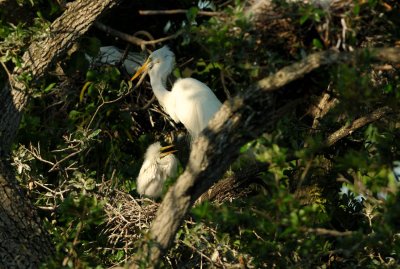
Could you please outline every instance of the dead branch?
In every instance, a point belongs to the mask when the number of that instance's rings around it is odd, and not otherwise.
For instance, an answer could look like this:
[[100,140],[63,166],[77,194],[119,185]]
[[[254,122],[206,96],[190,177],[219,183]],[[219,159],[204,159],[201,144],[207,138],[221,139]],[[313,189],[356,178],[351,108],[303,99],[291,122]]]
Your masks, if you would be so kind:
[[320,97],[317,104],[313,105],[309,110],[309,114],[313,117],[312,130],[315,130],[319,125],[319,121],[339,102],[337,98],[331,98],[330,94],[326,92],[324,92]]
[[[330,50],[309,55],[303,60],[281,69],[277,73],[259,81],[250,87],[243,93],[225,102],[208,126],[193,144],[189,162],[184,172],[169,190],[160,206],[149,233],[150,240],[144,243],[141,254],[134,257],[131,268],[136,268],[135,260],[149,261],[149,267],[154,267],[159,261],[161,256],[173,240],[176,232],[189,209],[201,194],[205,192],[211,185],[219,179],[229,166],[238,156],[240,147],[248,141],[257,137],[262,133],[274,127],[277,120],[276,114],[270,101],[272,92],[280,89],[289,83],[300,78],[323,65],[329,65],[341,62],[350,62],[355,61],[365,54],[366,50],[357,50],[353,52],[339,52]],[[371,60],[400,62],[400,48],[369,49]]]
[[[129,194],[117,190],[111,193],[100,193],[99,198],[108,200],[104,207],[104,209],[107,215],[107,222],[105,227],[102,232],[107,235],[110,246],[117,247],[123,245],[125,249],[132,249],[136,241],[141,238],[143,234],[149,230],[152,221],[158,208],[158,203],[146,198],[142,199],[135,199]],[[107,188],[109,190],[111,186]]]
[[182,31],[179,31],[172,35],[157,39],[148,41],[137,37],[136,36],[127,34],[110,27],[98,21],[93,24],[97,27],[97,28],[105,32],[110,35],[120,38],[125,41],[130,43],[141,47],[147,45],[153,45],[155,44],[164,42],[175,38],[182,34]]

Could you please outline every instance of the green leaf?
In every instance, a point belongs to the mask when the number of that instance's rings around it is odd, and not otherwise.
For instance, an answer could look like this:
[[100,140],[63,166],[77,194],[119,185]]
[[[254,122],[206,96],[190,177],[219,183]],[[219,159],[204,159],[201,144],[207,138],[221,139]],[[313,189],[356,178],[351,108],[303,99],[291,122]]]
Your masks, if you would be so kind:
[[98,129],[96,130],[91,133],[90,134],[88,137],[90,139],[91,139],[99,135],[102,130],[100,129]]
[[77,120],[80,116],[82,113],[76,110],[71,110],[68,116],[69,119],[73,121]]
[[323,45],[319,39],[315,39],[315,37],[312,42],[314,47],[319,49],[323,49]]
[[92,70],[88,70],[86,74],[86,80],[91,81],[95,81],[98,77],[99,76],[98,72],[95,72],[97,71],[90,69]]
[[52,90],[56,84],[57,83],[52,83],[48,85],[43,91],[45,93],[46,93]]
[[358,16],[360,12],[360,5],[357,3],[355,3],[355,5],[353,9],[353,12],[355,16]]
[[87,179],[84,183],[84,188],[87,190],[93,190],[95,188],[96,184],[95,180],[91,178]]
[[300,24],[303,25],[309,18],[309,14],[307,14],[303,15],[300,19]]
[[187,18],[189,22],[194,23],[199,10],[197,7],[193,7],[189,8],[186,14]]
[[389,84],[384,87],[384,91],[385,93],[389,93],[393,92],[393,85],[391,84]]

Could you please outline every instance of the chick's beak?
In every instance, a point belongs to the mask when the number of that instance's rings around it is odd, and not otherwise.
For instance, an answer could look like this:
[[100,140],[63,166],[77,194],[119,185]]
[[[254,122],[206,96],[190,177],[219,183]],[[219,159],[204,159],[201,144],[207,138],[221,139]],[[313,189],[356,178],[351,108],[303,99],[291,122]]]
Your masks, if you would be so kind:
[[[168,145],[170,146],[161,147],[160,150],[161,154],[161,158],[173,153],[179,151],[174,149],[172,150],[171,151],[170,149],[174,147],[174,145]],[[168,150],[170,151],[166,151],[164,150]]]
[[132,77],[130,80],[133,81],[135,79],[141,74],[146,71],[147,71],[150,61],[150,58],[148,58],[145,62],[137,71]]

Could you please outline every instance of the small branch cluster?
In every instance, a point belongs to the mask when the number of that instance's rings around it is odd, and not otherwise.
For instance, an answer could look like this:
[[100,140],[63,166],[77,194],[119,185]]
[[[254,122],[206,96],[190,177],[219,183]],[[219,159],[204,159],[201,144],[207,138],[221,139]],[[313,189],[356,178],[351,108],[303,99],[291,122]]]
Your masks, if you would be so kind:
[[102,233],[108,236],[108,242],[114,250],[121,248],[127,253],[134,248],[134,244],[147,232],[158,208],[158,204],[152,200],[147,198],[133,198],[130,194],[116,190],[112,192],[106,192],[111,188],[103,188],[104,192],[98,194],[100,198],[106,201],[104,208],[104,210],[107,216],[106,225]]

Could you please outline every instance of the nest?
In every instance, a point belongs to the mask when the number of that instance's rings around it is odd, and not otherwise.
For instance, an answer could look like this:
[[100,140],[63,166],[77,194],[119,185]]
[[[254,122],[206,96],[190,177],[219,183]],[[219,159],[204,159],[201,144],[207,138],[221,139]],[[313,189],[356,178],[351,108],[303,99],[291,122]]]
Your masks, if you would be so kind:
[[108,237],[108,242],[113,248],[113,250],[118,249],[124,249],[126,253],[129,250],[134,248],[134,244],[150,229],[150,225],[156,214],[159,204],[150,199],[144,198],[139,199],[132,196],[128,193],[121,191],[115,190],[105,195],[102,193],[102,199],[106,200],[104,210],[107,216],[105,227],[102,232],[102,233]]
[[[112,186],[104,184],[98,193],[98,198],[105,201],[104,210],[107,216],[106,223],[102,232],[108,239],[108,245],[112,251],[122,249],[127,254],[136,248],[138,243],[149,230],[160,204],[148,198],[136,198],[125,192],[118,190],[113,190]],[[260,173],[267,171],[268,165],[261,163],[254,163],[253,165],[235,174],[229,175],[214,185],[209,191],[205,193],[194,203],[197,204],[207,200],[215,204],[229,203],[238,198],[250,195],[254,190],[250,184],[263,181],[259,177]]]

